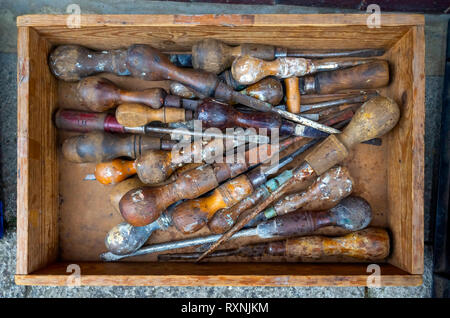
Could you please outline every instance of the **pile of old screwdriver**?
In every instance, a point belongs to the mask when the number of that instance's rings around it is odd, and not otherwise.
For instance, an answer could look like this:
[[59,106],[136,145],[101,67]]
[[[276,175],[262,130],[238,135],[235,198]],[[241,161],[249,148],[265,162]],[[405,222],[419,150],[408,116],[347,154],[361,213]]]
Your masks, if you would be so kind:
[[[339,165],[356,144],[364,142],[375,146],[380,144],[380,138],[395,126],[400,116],[398,106],[392,99],[380,95],[377,90],[389,84],[389,65],[382,57],[385,51],[372,49],[328,52],[316,52],[282,48],[258,44],[243,44],[232,47],[216,39],[206,39],[194,44],[190,53],[176,54],[162,53],[150,45],[140,44],[121,49],[96,51],[77,45],[58,45],[49,55],[49,66],[52,72],[68,89],[59,90],[60,101],[72,100],[77,107],[62,102],[55,115],[55,124],[58,128],[83,133],[67,138],[63,143],[62,152],[66,160],[79,163],[96,162],[95,172],[86,176],[86,180],[96,180],[105,185],[113,184],[109,199],[114,208],[125,219],[106,234],[105,243],[108,251],[100,256],[105,261],[196,246],[201,253],[159,254],[159,261],[201,259],[207,257],[242,257],[248,260],[270,256],[303,261],[326,259],[331,256],[356,262],[382,260],[389,255],[389,237],[385,229],[369,227],[372,216],[370,204],[361,197],[352,196],[354,182],[347,168]],[[192,234],[207,226],[212,235],[144,246],[154,231],[163,231],[172,226],[181,234]],[[170,88],[125,89],[113,78],[166,82]],[[215,250],[228,239],[238,240],[245,237],[257,238],[257,242],[234,249]],[[319,229],[332,226],[341,231],[338,237],[316,235]]]

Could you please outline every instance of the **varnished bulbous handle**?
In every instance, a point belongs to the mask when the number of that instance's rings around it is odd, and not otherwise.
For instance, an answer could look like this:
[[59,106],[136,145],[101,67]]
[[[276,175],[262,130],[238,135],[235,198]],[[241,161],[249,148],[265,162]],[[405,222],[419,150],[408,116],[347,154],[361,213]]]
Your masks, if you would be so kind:
[[79,45],[62,45],[55,48],[51,53],[49,57],[49,67],[53,74],[59,79],[72,82],[77,81],[88,76],[103,72],[110,72],[119,75],[129,75],[129,74],[126,64],[127,49],[122,49],[103,51],[94,51]]
[[323,173],[343,160],[348,154],[349,150],[359,143],[382,136],[394,128],[398,121],[400,116],[400,111],[399,107],[395,101],[387,97],[382,96],[378,96],[369,100],[362,105],[355,114],[350,122],[340,135],[331,135],[306,156],[305,159],[318,175]]

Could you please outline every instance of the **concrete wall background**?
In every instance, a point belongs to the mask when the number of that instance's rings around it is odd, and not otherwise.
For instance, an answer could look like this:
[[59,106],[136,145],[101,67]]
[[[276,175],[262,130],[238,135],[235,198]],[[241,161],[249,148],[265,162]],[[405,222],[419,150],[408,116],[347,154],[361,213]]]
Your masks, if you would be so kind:
[[349,13],[357,11],[346,10],[278,5],[274,6],[232,5],[162,1],[128,0],[124,1],[106,0],[89,1],[85,0],[63,0],[59,1],[43,0],[1,0],[0,7],[0,164],[0,195],[5,205],[5,215],[7,226],[5,237],[0,240],[0,297],[182,297],[305,297],[431,297],[432,261],[431,201],[432,175],[436,168],[435,159],[439,149],[439,141],[440,117],[442,105],[442,94],[448,15],[426,15],[425,35],[426,39],[426,116],[425,201],[425,264],[424,285],[417,287],[397,287],[375,288],[353,287],[348,288],[302,287],[69,287],[16,286],[14,281],[16,250],[16,136],[17,124],[16,49],[17,33],[15,22],[17,16],[27,14],[52,14],[65,13],[68,5],[74,3],[79,4],[82,13],[113,14],[225,14],[238,13],[242,14],[285,13]]

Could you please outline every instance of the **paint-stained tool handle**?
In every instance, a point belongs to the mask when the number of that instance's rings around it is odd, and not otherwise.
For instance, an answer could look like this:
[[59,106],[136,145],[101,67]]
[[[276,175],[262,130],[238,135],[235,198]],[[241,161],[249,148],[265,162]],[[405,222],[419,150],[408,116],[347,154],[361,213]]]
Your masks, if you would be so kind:
[[[353,186],[353,182],[350,176],[348,169],[340,166],[329,170],[315,180],[315,182],[304,191],[299,193],[291,194],[278,201],[270,208],[262,212],[255,218],[247,224],[247,227],[253,227],[260,223],[276,216],[285,214],[299,209],[303,209],[312,211],[320,209],[322,210],[331,208],[352,192]],[[229,211],[225,209],[216,213],[211,219],[208,224],[209,229],[214,233],[223,233],[231,228],[238,216],[237,213],[229,213],[234,210]]]
[[234,79],[239,83],[245,85],[249,85],[257,82],[268,76],[274,76],[278,78],[286,78],[303,76],[323,71],[331,71],[367,63],[371,61],[366,59],[355,59],[339,58],[327,60],[313,60],[301,58],[291,57],[278,58],[272,61],[267,61],[249,56],[240,56],[235,59],[232,65],[231,70]]
[[[284,215],[260,224],[255,228],[248,229],[235,233],[234,238],[256,236],[265,239],[280,237],[284,237],[299,236],[311,234],[316,230],[320,228],[333,225],[351,231],[356,231],[367,227],[371,220],[371,209],[368,203],[364,199],[357,197],[348,197],[331,210],[318,212],[305,211],[301,211]],[[106,261],[112,261],[124,258],[158,252],[216,242],[220,237],[220,235],[210,235],[212,236],[201,237],[179,241],[156,244],[147,246],[131,253],[118,255],[110,252],[102,254],[101,258]]]
[[[244,136],[240,132],[230,134],[217,133],[209,131],[201,131],[191,130],[181,127],[160,127],[148,125],[137,127],[129,127],[119,124],[114,116],[106,113],[94,113],[60,109],[55,113],[55,124],[57,128],[66,130],[86,133],[89,132],[100,131],[118,133],[123,133],[144,134],[151,133],[166,134],[170,135],[172,139],[177,140],[182,139],[178,137],[188,136],[204,138],[209,140],[212,138],[217,138],[236,141],[244,138],[249,142],[260,143],[262,144],[270,142],[269,136],[256,135],[250,131],[246,132]],[[174,123],[168,126],[181,123]]]
[[60,45],[53,50],[49,57],[49,64],[51,72],[59,79],[72,82],[77,81],[83,78],[91,75],[103,72],[108,72],[120,75],[130,75],[130,74],[126,66],[126,60],[127,50],[123,49],[98,51],[94,51],[79,45]]
[[[296,259],[298,261],[306,261],[324,259],[331,256],[338,256],[340,259],[347,258],[352,261],[381,261],[388,257],[390,250],[390,241],[388,232],[380,228],[367,228],[338,237],[312,236],[289,238],[285,240],[253,244],[232,250],[221,250],[213,253],[208,257],[217,257],[236,256],[253,258],[267,256],[265,255],[287,257]],[[169,261],[190,260],[197,259],[202,253],[174,253],[170,254],[162,254],[158,255],[158,261]]]
[[144,90],[136,91],[125,90],[120,88],[108,79],[98,76],[91,76],[82,79],[77,86],[78,99],[83,107],[84,106],[95,112],[103,112],[125,103],[139,103],[154,108],[159,108],[163,106],[167,93],[161,88],[149,88]]
[[239,111],[233,107],[230,107],[226,104],[212,100],[207,99],[203,103],[199,105],[195,114],[194,118],[202,122],[203,127],[213,127],[223,129],[235,127],[260,129],[266,129],[265,132],[270,135],[274,130],[280,136],[289,136],[293,135],[314,138],[325,137],[327,134],[317,129],[296,124],[290,121],[283,119],[279,115],[268,112],[257,112],[259,111],[243,112]]
[[136,158],[143,154],[145,151],[153,149],[161,149],[170,150],[177,142],[148,136],[136,135],[116,135],[99,132],[92,132],[86,134],[70,137],[64,141],[62,148],[63,155],[69,161],[78,163],[93,162],[102,162],[114,159],[120,157],[125,157]]
[[119,124],[114,116],[106,113],[93,113],[62,109],[58,109],[54,118],[55,124],[57,128],[72,131],[86,133],[97,131],[99,132],[124,133],[128,133],[127,128]]
[[[130,74],[126,64],[127,53],[127,49],[122,49],[95,51],[79,45],[59,45],[50,53],[49,60],[50,71],[59,79],[70,82],[78,81],[82,78],[100,73],[107,72],[125,76]],[[168,56],[169,60],[177,66],[187,67],[191,67],[191,58],[190,54],[173,54]],[[157,81],[157,78],[152,79]]]

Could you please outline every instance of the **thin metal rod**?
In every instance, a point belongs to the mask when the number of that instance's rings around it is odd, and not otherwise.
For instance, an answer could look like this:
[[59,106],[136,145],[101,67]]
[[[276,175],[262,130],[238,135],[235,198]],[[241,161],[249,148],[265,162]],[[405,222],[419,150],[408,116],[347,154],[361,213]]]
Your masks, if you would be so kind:
[[251,141],[255,143],[269,143],[269,137],[267,136],[251,134],[247,133],[244,130],[244,135],[240,134],[225,134],[210,132],[205,131],[205,132],[194,131],[186,129],[178,129],[161,127],[145,126],[145,131],[148,132],[163,133],[173,135],[187,135],[201,137],[206,137],[228,139],[245,138],[245,140]]
[[353,97],[334,100],[310,104],[305,104],[301,106],[301,112],[303,112],[315,109],[328,107],[339,106],[337,105],[347,104],[362,103],[373,97],[377,96],[379,94],[375,93],[372,93],[368,94],[364,94],[357,96]]
[[325,132],[329,134],[336,134],[341,132],[335,129],[306,118],[296,114],[273,107],[271,104],[249,96],[237,93],[233,95],[235,101],[244,105],[248,107],[253,108],[260,111],[267,112],[271,111],[277,113],[282,117],[302,125],[306,126]]
[[375,61],[372,59],[365,59],[359,60],[351,59],[345,60],[325,59],[323,60],[314,60],[313,63],[313,67],[315,72],[328,71],[339,70],[337,69],[347,68],[360,65],[369,63]]
[[[158,255],[158,261],[166,261],[183,260],[187,260],[196,259],[201,256],[202,253],[198,252],[193,252],[195,253],[182,253],[166,254],[162,254]],[[217,251],[209,255],[209,257],[219,257],[230,256],[234,255],[239,254],[240,250],[238,249],[234,249],[232,250],[223,250]]]
[[[216,241],[223,235],[219,234],[196,238],[179,241],[169,242],[151,245],[142,248],[132,253],[123,255],[117,255],[110,252],[107,252],[100,255],[100,258],[105,261],[114,261],[129,257],[149,254],[159,252],[175,249],[188,247],[200,245],[207,243],[212,243]],[[233,235],[233,239],[241,237],[254,236],[258,235],[257,228],[250,228],[238,232]]]
[[385,53],[385,49],[365,49],[345,51],[329,52],[321,52],[307,51],[299,49],[287,49],[286,53],[279,52],[281,53],[276,52],[276,57],[281,57],[285,56],[292,57],[298,57],[314,59],[315,58],[325,58],[348,57],[370,57],[381,56]]

